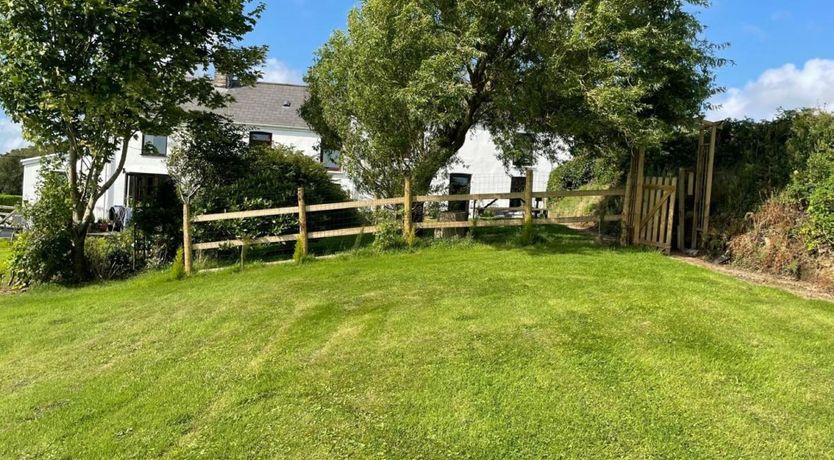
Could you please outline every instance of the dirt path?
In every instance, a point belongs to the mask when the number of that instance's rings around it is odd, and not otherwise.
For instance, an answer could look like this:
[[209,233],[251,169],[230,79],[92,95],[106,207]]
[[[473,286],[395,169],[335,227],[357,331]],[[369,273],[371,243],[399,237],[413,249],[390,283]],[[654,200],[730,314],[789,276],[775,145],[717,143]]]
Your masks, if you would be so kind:
[[821,300],[834,302],[834,295],[819,288],[807,282],[799,281],[767,274],[752,272],[722,265],[714,264],[698,258],[685,256],[680,254],[674,254],[670,257],[685,263],[701,267],[717,272],[728,275],[740,280],[754,284],[782,289],[804,298],[814,300]]

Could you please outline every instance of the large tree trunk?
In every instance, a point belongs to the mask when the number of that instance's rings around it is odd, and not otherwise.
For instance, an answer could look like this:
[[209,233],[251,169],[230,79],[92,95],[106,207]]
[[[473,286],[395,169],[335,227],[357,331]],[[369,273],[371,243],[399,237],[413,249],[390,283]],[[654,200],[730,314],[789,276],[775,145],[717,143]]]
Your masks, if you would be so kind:
[[72,269],[73,282],[81,282],[87,280],[89,273],[89,265],[84,250],[90,223],[85,222],[73,225],[72,240],[71,258],[73,270]]

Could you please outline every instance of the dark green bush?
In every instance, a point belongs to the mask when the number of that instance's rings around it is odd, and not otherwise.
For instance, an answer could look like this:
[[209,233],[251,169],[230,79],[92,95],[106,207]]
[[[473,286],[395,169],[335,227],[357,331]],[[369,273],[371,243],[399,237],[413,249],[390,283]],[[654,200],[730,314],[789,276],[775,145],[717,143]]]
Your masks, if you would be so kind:
[[141,254],[148,254],[143,263],[154,268],[165,266],[172,260],[178,247],[182,244],[182,206],[177,196],[172,181],[163,181],[158,189],[149,195],[144,202],[135,204],[131,223],[137,232],[137,243],[142,249]]
[[22,213],[28,224],[26,230],[20,233],[14,243],[9,268],[10,277],[13,284],[23,286],[71,278],[72,272],[71,254],[72,244],[72,220],[68,180],[64,174],[59,172],[45,172],[38,185],[39,200],[31,205],[23,206]]
[[[325,167],[320,163],[293,148],[280,145],[272,148],[256,147],[248,149],[241,161],[240,167],[230,173],[222,182],[208,187],[194,205],[196,213],[233,211],[293,206],[297,205],[297,188],[303,185],[305,189],[305,202],[309,205],[345,201],[351,199],[340,186],[332,181]],[[261,236],[291,233],[297,229],[297,218],[293,215],[202,224],[195,227],[195,237],[197,241],[221,240],[241,238],[253,239]],[[331,212],[308,213],[308,230],[315,231],[358,226],[362,220],[356,210],[342,210]]]
[[122,279],[134,273],[133,239],[130,232],[125,232],[102,237],[88,238],[85,247],[85,254],[88,260],[93,279],[100,280],[107,280]]
[[8,195],[0,194],[0,206],[19,206],[22,202],[22,197],[17,195]]

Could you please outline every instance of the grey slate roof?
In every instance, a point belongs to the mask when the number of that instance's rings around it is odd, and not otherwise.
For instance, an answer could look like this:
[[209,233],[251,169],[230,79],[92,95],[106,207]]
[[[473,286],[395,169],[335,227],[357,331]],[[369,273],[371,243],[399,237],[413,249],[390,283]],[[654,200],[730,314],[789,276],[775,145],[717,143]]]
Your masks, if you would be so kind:
[[[255,86],[224,88],[217,89],[232,95],[236,100],[226,107],[215,111],[231,119],[238,124],[257,125],[310,129],[307,123],[301,118],[298,111],[309,95],[306,86],[259,82]],[[289,107],[283,107],[289,101]]]

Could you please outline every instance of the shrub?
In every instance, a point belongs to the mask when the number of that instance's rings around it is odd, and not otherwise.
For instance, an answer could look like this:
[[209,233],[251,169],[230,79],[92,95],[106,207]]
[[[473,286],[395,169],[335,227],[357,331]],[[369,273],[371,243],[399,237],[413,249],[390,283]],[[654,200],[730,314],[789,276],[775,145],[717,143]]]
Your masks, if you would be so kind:
[[182,247],[177,249],[171,269],[171,274],[173,279],[178,280],[183,280],[186,276],[185,266],[184,259],[184,252]]
[[[19,234],[13,245],[9,267],[10,279],[14,285],[25,286],[70,278],[72,274],[71,252],[72,248],[72,226],[71,207],[68,181],[65,175],[59,172],[44,172],[38,185],[39,200],[33,204],[22,206],[22,213],[28,227]],[[43,171],[53,171],[48,167],[44,167]]]
[[22,202],[22,197],[17,195],[8,195],[0,194],[0,206],[19,206]]
[[797,116],[792,129],[792,135],[787,147],[790,155],[798,165],[787,192],[788,196],[805,208],[808,216],[803,230],[808,238],[809,249],[817,250],[834,246],[834,114],[818,111],[803,111]]
[[173,183],[169,180],[163,180],[160,185],[145,201],[135,206],[131,223],[140,236],[139,241],[144,253],[150,255],[145,262],[150,267],[159,268],[167,265],[173,258],[177,249],[182,243],[182,207],[176,193]]
[[746,268],[769,273],[797,278],[803,277],[813,271],[814,262],[807,250],[806,244],[800,231],[806,221],[806,217],[798,206],[776,198],[771,198],[754,213],[748,214],[749,226],[748,231],[731,239],[728,246],[734,264]]
[[127,232],[99,238],[88,238],[85,247],[85,254],[88,260],[92,277],[98,280],[111,280],[124,278],[134,273],[134,267],[133,240],[131,234]]
[[403,237],[401,224],[392,212],[380,211],[375,214],[375,221],[376,231],[375,238],[373,242],[373,247],[376,251],[383,252],[400,249],[405,245],[405,241]]
[[[291,206],[297,205],[297,190],[300,185],[305,186],[305,200],[307,204],[329,203],[349,200],[349,196],[339,185],[334,183],[323,165],[293,148],[279,145],[273,148],[257,146],[247,150],[239,166],[230,172],[223,182],[209,185],[194,203],[195,213],[232,211]],[[297,224],[294,216],[275,216],[237,222],[233,221],[203,224],[195,228],[195,239],[204,241],[243,238],[254,238],[285,233]],[[361,220],[355,209],[329,212],[308,213],[308,228],[312,231],[358,226]]]

